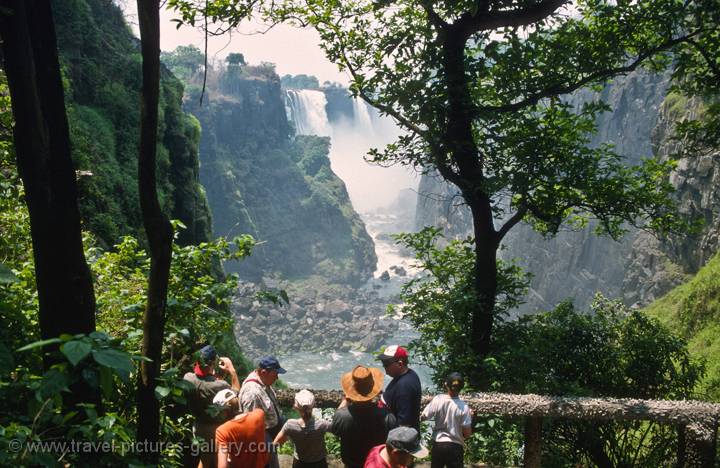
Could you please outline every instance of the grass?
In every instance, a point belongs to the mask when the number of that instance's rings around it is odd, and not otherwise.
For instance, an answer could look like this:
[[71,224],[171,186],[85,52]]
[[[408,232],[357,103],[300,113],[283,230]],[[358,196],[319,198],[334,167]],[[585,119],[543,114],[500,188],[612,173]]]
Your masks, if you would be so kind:
[[649,315],[656,318],[675,333],[687,340],[690,353],[696,358],[706,360],[706,374],[698,387],[699,398],[720,402],[720,253],[709,261],[691,280],[677,287],[664,296],[648,306],[644,311]]

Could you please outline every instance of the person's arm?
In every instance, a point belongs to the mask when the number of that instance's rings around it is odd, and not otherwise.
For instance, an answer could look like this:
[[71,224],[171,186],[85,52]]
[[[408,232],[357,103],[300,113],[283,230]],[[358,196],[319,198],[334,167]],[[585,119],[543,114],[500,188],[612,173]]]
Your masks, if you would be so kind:
[[229,358],[225,357],[220,357],[219,360],[220,361],[219,366],[225,373],[230,375],[231,379],[231,388],[236,391],[240,390],[241,386],[240,382],[238,378],[237,373],[232,362]]
[[218,447],[217,454],[217,468],[228,468],[228,446],[226,442],[225,437],[222,433],[216,430],[215,434],[215,441]]
[[227,450],[226,447],[221,446],[218,450],[217,455],[217,468],[228,468],[227,454]]
[[277,435],[274,440],[273,444],[279,447],[281,446],[287,441],[288,437],[285,433],[284,427]]
[[424,408],[420,415],[420,419],[423,420],[428,420],[434,417],[434,413],[435,413],[434,409],[435,405],[434,404],[436,400],[434,397],[429,404]]
[[463,419],[462,430],[463,438],[466,439],[472,434],[472,418],[473,414],[472,410],[468,405],[466,414]]

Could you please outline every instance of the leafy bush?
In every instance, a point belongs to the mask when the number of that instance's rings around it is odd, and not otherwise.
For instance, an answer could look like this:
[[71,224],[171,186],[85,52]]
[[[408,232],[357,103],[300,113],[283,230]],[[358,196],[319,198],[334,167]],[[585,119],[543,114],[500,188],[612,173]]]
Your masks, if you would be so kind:
[[[433,379],[439,384],[449,371],[460,371],[476,382],[487,382],[492,390],[511,393],[535,393],[551,395],[656,399],[684,399],[691,396],[704,371],[703,365],[692,360],[685,341],[672,334],[656,320],[637,310],[629,310],[620,303],[598,296],[588,312],[577,312],[569,301],[551,311],[522,317],[516,320],[505,320],[503,314],[518,304],[527,284],[526,278],[518,267],[499,262],[500,279],[498,313],[490,355],[481,360],[469,353],[470,308],[472,304],[472,244],[470,240],[449,242],[440,249],[439,229],[427,228],[419,233],[398,235],[400,243],[412,249],[425,275],[408,282],[402,290],[403,310],[421,335],[410,346],[433,371]],[[601,466],[668,466],[676,452],[677,436],[674,428],[647,422],[596,422],[544,421],[543,466],[573,466],[590,463]],[[468,457],[500,464],[519,463],[522,439],[521,422],[486,415],[478,418],[474,434],[469,442]]]

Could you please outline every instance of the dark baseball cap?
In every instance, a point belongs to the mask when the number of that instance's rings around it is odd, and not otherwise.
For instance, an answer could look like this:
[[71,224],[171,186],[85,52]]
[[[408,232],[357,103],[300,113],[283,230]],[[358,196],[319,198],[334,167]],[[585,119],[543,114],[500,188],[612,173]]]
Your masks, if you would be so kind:
[[451,372],[446,378],[445,383],[447,387],[457,391],[461,390],[464,386],[465,382],[461,374],[457,372]]
[[282,374],[286,373],[286,370],[280,366],[279,361],[273,356],[266,356],[261,358],[258,364],[259,369],[277,370],[278,374]]
[[198,351],[197,355],[199,360],[201,364],[206,365],[213,361],[217,358],[217,353],[215,348],[211,345],[206,345]]
[[427,448],[422,445],[419,433],[415,428],[404,426],[400,426],[390,431],[387,437],[386,444],[396,450],[399,450],[410,454],[416,458],[423,458],[428,456],[429,452]]

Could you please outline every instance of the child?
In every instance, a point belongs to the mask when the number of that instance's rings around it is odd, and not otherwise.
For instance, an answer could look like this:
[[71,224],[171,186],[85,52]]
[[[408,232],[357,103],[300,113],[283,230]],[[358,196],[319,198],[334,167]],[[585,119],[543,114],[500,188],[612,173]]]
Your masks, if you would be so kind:
[[472,429],[472,413],[468,405],[459,398],[459,393],[465,384],[463,378],[458,372],[453,372],[446,377],[445,388],[447,393],[436,395],[423,411],[420,419],[434,420],[434,428],[432,437],[431,460],[431,468],[438,468],[447,467],[452,468],[462,468],[465,443],[465,439],[470,436]]
[[291,419],[286,422],[274,440],[274,444],[281,445],[289,439],[293,442],[295,449],[292,468],[327,468],[326,451],[324,436],[330,428],[331,422],[322,419],[316,420],[312,414],[314,406],[314,396],[309,390],[302,390],[295,395],[294,408],[298,411],[301,417],[300,419]]

